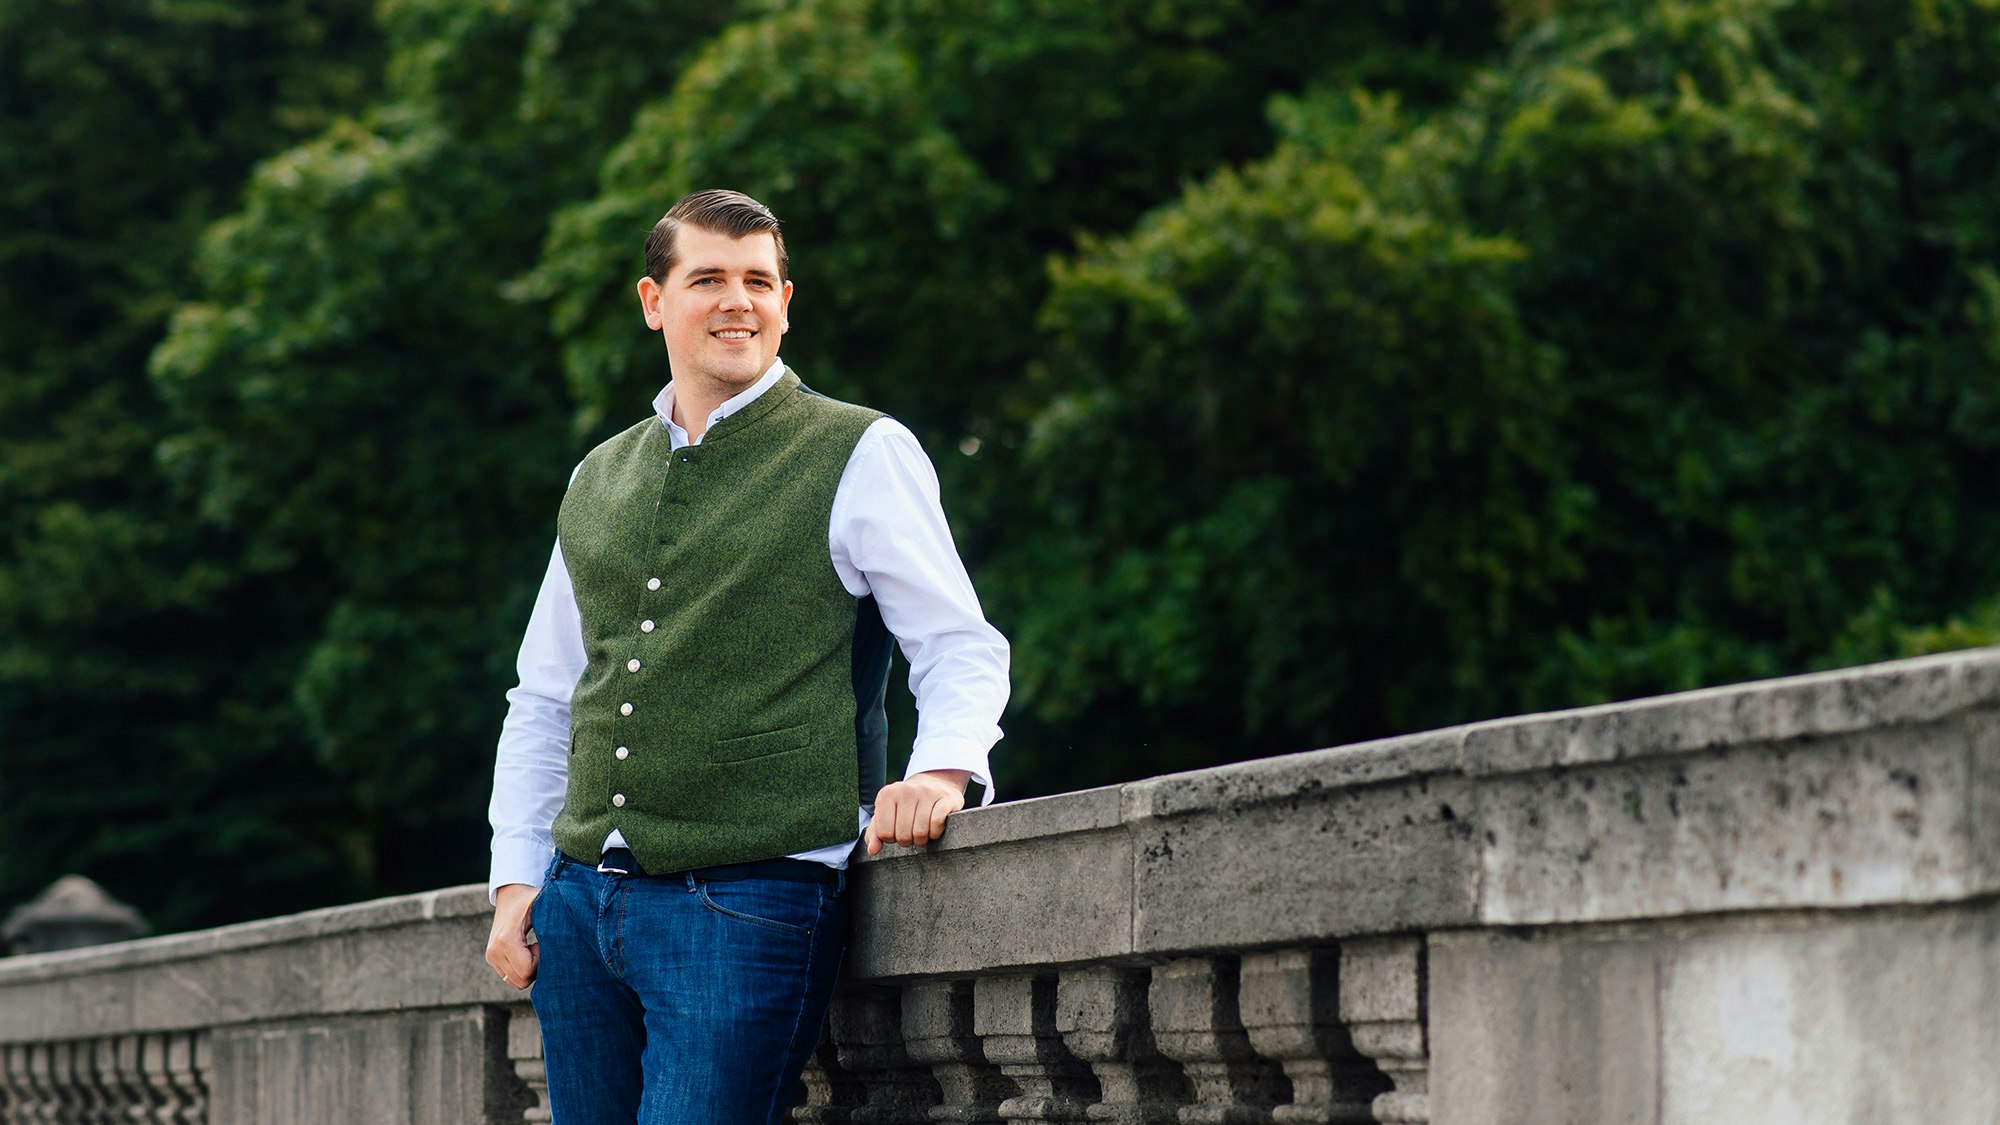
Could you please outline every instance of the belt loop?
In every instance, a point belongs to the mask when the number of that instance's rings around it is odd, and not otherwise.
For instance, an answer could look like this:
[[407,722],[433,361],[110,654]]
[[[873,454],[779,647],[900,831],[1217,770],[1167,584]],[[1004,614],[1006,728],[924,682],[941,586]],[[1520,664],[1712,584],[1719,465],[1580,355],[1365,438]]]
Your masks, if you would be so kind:
[[840,896],[844,890],[847,877],[847,870],[843,868],[835,870],[836,879],[834,893],[836,898]]
[[693,892],[697,890],[697,885],[696,878],[692,870],[683,873],[688,892]]

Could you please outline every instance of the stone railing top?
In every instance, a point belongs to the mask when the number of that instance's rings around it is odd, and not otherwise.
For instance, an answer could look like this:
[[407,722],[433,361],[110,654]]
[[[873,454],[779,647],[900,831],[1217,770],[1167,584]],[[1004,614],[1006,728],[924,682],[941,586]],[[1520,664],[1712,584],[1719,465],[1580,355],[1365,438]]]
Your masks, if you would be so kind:
[[[869,978],[955,975],[1004,968],[1138,960],[1449,928],[1626,920],[1720,911],[1941,901],[2000,891],[2000,649],[1980,650],[1439,730],[969,810],[955,817],[945,839],[922,852],[893,848],[857,864],[856,936],[848,971]],[[466,886],[112,946],[0,959],[0,1002],[57,987],[70,1011],[39,1032],[122,1018],[124,1027],[191,1026],[308,1011],[518,1000],[479,963],[488,907],[482,886]]]
[[484,885],[467,885],[326,908],[207,929],[55,952],[0,958],[0,982],[72,976],[97,970],[134,968],[213,957],[236,952],[324,940],[422,923],[491,916]]
[[1731,745],[1774,742],[1927,722],[1979,706],[2000,704],[2000,649],[1981,649],[1854,668],[1709,688],[1656,697],[1495,720],[1132,782],[1128,815],[1172,816],[1215,806],[1262,802],[1292,796],[1302,785],[1351,786],[1443,773],[1483,776],[1716,750]]

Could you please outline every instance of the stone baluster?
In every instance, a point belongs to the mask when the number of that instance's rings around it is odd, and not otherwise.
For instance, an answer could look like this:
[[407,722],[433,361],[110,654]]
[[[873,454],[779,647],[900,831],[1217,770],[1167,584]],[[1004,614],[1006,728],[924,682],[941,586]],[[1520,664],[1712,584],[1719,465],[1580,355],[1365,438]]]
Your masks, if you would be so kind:
[[97,1050],[100,1044],[96,1041],[81,1041],[72,1045],[71,1064],[74,1086],[81,1100],[80,1125],[115,1125],[117,1118],[108,1074],[100,1071],[98,1067]]
[[1297,949],[1247,954],[1242,960],[1239,984],[1239,1012],[1253,1048],[1282,1066],[1293,1087],[1290,1101],[1273,1109],[1274,1120],[1282,1125],[1372,1125],[1375,1119],[1370,1107],[1374,1098],[1390,1086],[1379,1071],[1355,1050],[1349,1033],[1339,1018],[1339,957],[1334,949]]
[[78,1069],[84,1080],[91,1102],[86,1118],[88,1125],[121,1125],[123,1103],[115,1067],[115,1039],[99,1039],[78,1044]]
[[974,1027],[972,981],[920,981],[905,988],[901,1018],[908,1057],[929,1067],[942,1094],[942,1103],[929,1110],[928,1120],[944,1122],[999,1122],[998,1104],[1017,1091],[986,1059]]
[[88,1122],[91,1103],[87,1088],[87,1068],[79,1066],[87,1046],[82,1044],[64,1042],[51,1045],[48,1057],[47,1076],[51,1114],[49,1121],[69,1125]]
[[1342,943],[1340,958],[1340,1016],[1349,1028],[1356,1050],[1373,1061],[1394,1084],[1394,1089],[1376,1096],[1372,1105],[1374,1119],[1384,1125],[1418,1125],[1429,1122],[1424,941],[1420,938],[1398,937],[1358,940]]
[[1238,1013],[1238,963],[1233,956],[1179,959],[1154,968],[1149,994],[1155,1041],[1162,1054],[1180,1063],[1193,1089],[1193,1103],[1178,1110],[1182,1125],[1269,1125],[1272,1107],[1288,1099],[1288,1084],[1278,1067],[1254,1053]]
[[168,1034],[154,1034],[143,1037],[139,1045],[139,1068],[141,1079],[149,1091],[149,1099],[152,1107],[148,1116],[134,1119],[147,1122],[151,1125],[176,1125],[180,1121],[181,1099],[169,1076],[168,1063],[173,1036]]
[[155,1119],[156,1097],[147,1080],[143,1067],[144,1035],[128,1034],[111,1041],[111,1068],[114,1075],[119,1111],[115,1119],[121,1125],[149,1125]]
[[940,1102],[938,1089],[929,1069],[911,1058],[905,1048],[901,998],[897,990],[863,986],[837,991],[830,1011],[829,1028],[833,1049],[832,1065],[821,1064],[826,1078],[825,1103],[818,1102],[813,1085],[808,1083],[808,1104],[793,1115],[800,1121],[850,1122],[854,1125],[922,1125],[929,1120],[928,1110]]
[[27,1125],[30,1093],[26,1071],[26,1047],[22,1045],[0,1046],[0,1125]]
[[129,1125],[128,1111],[134,1103],[134,1095],[123,1067],[119,1046],[123,1035],[94,1040],[89,1046],[92,1081],[99,1100],[96,1119],[97,1125]]
[[211,1068],[210,1041],[208,1032],[175,1033],[167,1039],[165,1055],[165,1073],[172,1115],[164,1119],[179,1125],[207,1125],[209,1092],[208,1077]]
[[816,1125],[850,1125],[852,1110],[864,1104],[865,1095],[859,1082],[840,1065],[836,1049],[830,1040],[823,1040],[808,1059],[801,1075],[804,1096],[801,1103],[792,1109],[792,1121]]
[[25,1047],[22,1059],[23,1084],[27,1092],[24,1108],[23,1120],[38,1125],[54,1122],[57,1118],[58,1105],[53,1080],[53,1046],[46,1044],[35,1044]]
[[530,1004],[509,1005],[507,1012],[507,1054],[512,1069],[529,1094],[529,1104],[522,1110],[522,1121],[528,1125],[542,1125],[551,1121],[551,1115],[545,1059],[538,1020]]
[[974,1029],[986,1056],[1019,1091],[999,1104],[996,1111],[1007,1122],[1087,1122],[1086,1107],[1099,1098],[1088,1068],[1068,1051],[1055,1025],[1056,981],[1050,977],[1007,975],[976,979],[973,994]]
[[1191,1099],[1187,1081],[1176,1066],[1160,1054],[1154,1042],[1147,1004],[1148,971],[1141,968],[1097,966],[1062,971],[1058,979],[1055,1025],[1071,1052],[1091,1068],[1101,1091],[1099,1100],[1087,1109],[1088,1120],[1119,1125],[1170,1125],[1178,1120],[1177,1107]]

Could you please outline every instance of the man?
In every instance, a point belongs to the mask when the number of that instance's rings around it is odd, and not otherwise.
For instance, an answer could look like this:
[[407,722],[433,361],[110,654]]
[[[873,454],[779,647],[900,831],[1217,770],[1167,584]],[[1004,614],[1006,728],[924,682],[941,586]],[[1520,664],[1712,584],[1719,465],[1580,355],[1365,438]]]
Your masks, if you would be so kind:
[[[780,225],[763,205],[737,192],[704,191],[678,202],[652,231],[638,293],[647,328],[663,335],[671,377],[649,418],[593,450],[576,470],[560,510],[557,543],[524,639],[495,767],[491,891],[496,908],[486,959],[513,988],[534,987],[555,1120],[565,1125],[781,1121],[822,1026],[845,941],[844,869],[859,834],[873,855],[885,840],[915,847],[937,837],[974,777],[993,795],[987,759],[1007,693],[1007,642],[984,620],[940,510],[935,473],[908,429],[877,413],[810,393],[777,357],[793,291]],[[920,724],[905,780],[883,786],[883,703],[892,633],[909,660]]]

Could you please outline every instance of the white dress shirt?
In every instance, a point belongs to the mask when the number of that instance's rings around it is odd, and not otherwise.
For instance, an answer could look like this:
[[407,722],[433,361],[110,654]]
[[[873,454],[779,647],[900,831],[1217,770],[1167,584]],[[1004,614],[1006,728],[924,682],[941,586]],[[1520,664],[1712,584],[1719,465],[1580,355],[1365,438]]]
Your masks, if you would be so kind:
[[[874,595],[884,623],[910,664],[910,686],[918,706],[918,729],[906,774],[943,769],[966,770],[984,786],[984,803],[995,798],[987,754],[1001,735],[997,722],[1008,696],[1008,643],[984,618],[942,512],[935,470],[911,432],[895,420],[883,417],[866,429],[851,454],[835,492],[828,534],[830,560],[846,590],[857,598]],[[516,663],[520,682],[506,694],[510,707],[499,739],[489,817],[493,831],[489,897],[502,885],[518,883],[539,887],[555,849],[550,828],[566,797],[571,698],[587,664],[577,602],[558,540],[537,597]],[[783,376],[782,360],[776,360],[756,384],[721,404],[708,418],[709,428],[760,397]],[[674,387],[670,382],[653,403],[675,450],[691,444],[686,430],[673,421]],[[845,868],[854,840],[794,856]],[[614,829],[604,846],[623,846],[623,837]],[[858,835],[868,824],[868,813],[858,807]]]

